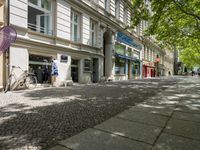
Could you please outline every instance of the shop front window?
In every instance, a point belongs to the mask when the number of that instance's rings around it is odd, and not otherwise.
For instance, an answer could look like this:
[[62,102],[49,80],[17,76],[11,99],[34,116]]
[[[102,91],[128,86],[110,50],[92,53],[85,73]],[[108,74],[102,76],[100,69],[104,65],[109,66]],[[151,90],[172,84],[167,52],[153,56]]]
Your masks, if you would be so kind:
[[42,56],[36,55],[31,55],[33,54],[29,55],[29,72],[34,73],[36,75],[38,83],[50,83],[51,81],[51,57]]
[[125,59],[117,57],[115,59],[115,74],[118,75],[124,75],[125,73]]
[[49,0],[29,0],[28,7],[28,28],[34,31],[35,31],[46,34],[51,35],[53,34],[52,27],[52,2]]
[[139,70],[140,72],[139,68],[140,70],[139,63],[135,62],[132,64],[132,74],[133,76],[137,76],[140,74]]
[[128,48],[127,52],[127,56],[131,57],[132,55],[132,49],[130,48]]
[[125,46],[124,46],[120,44],[116,43],[115,46],[115,52],[118,54],[125,55]]

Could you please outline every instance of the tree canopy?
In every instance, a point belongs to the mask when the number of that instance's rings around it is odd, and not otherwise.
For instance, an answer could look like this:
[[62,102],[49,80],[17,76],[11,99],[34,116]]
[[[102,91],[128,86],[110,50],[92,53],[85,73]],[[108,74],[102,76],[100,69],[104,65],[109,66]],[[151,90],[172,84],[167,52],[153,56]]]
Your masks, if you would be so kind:
[[[146,35],[155,35],[156,38],[161,44],[166,46],[172,50],[175,48],[181,50],[181,56],[182,60],[186,65],[191,66],[200,65],[200,0],[132,0],[132,11],[133,9],[132,23],[131,27],[135,27],[143,20],[149,22],[149,26],[146,31]],[[144,2],[152,1],[148,4]]]

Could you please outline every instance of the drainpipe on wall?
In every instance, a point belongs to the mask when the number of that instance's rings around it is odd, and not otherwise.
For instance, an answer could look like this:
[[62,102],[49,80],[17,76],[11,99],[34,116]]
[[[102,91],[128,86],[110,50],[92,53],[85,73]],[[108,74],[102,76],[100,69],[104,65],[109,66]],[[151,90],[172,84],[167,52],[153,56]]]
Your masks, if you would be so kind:
[[[9,47],[6,52],[5,58],[6,56],[5,61],[5,66],[4,64],[5,70],[5,78],[6,80],[4,81],[7,81],[9,74],[9,67],[8,69],[6,65],[9,64],[9,55],[10,47]],[[10,0],[7,0],[7,5],[6,3],[7,7],[6,5],[7,9],[7,26],[11,25],[10,24]],[[5,86],[5,83],[4,84]]]

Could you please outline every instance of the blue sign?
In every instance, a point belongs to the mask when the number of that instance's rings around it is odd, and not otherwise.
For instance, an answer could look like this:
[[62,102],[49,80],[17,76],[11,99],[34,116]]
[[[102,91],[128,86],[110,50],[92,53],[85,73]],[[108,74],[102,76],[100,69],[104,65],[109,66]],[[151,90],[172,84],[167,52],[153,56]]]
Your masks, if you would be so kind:
[[131,57],[119,54],[115,53],[115,56],[121,58],[134,61],[138,61],[140,60],[136,58],[138,57]]
[[117,41],[123,42],[124,43],[128,45],[141,50],[142,48],[142,46],[134,41],[134,40],[123,33],[122,32],[118,32],[117,35]]

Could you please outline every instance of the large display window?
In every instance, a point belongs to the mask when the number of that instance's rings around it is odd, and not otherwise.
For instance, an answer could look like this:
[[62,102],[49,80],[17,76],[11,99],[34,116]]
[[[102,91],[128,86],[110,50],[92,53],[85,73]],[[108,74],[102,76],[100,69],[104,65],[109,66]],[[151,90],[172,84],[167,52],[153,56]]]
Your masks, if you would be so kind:
[[116,43],[115,46],[115,52],[118,54],[125,55],[125,51],[126,47],[120,44]]
[[[124,75],[125,73],[125,66],[126,62],[125,58],[121,58],[117,56],[115,58],[115,74],[118,75]],[[118,54],[123,55],[121,56],[125,55],[125,51],[126,47],[120,44],[116,43],[115,46],[115,52]]]
[[37,78],[38,83],[51,83],[51,57],[42,56],[38,55],[34,55],[30,54],[29,57],[29,72],[31,72],[35,74]]
[[120,75],[124,75],[125,73],[125,59],[117,57],[115,59],[115,74]]
[[140,72],[140,63],[138,62],[133,62],[132,65],[132,76],[134,77],[139,76]]

